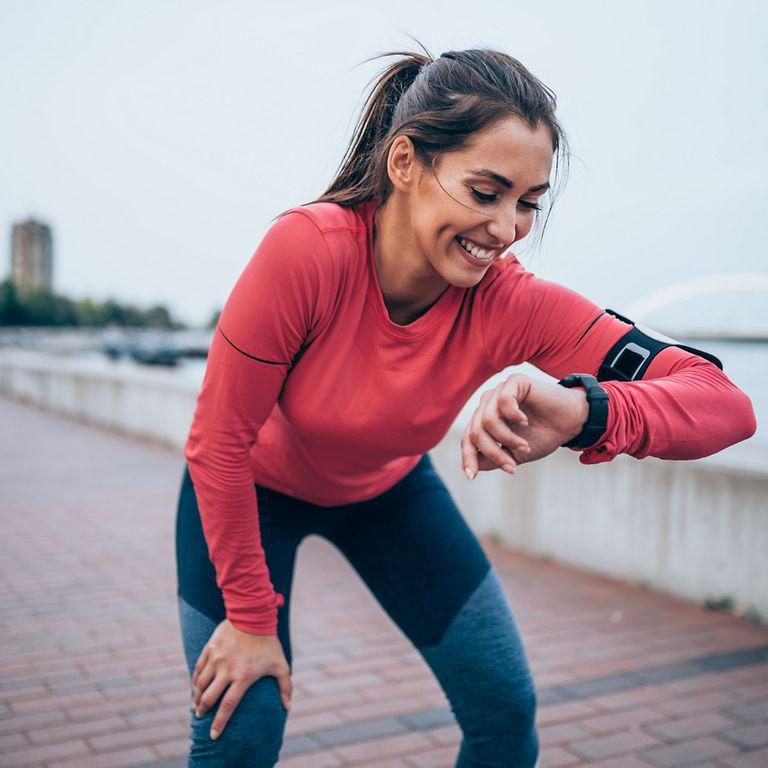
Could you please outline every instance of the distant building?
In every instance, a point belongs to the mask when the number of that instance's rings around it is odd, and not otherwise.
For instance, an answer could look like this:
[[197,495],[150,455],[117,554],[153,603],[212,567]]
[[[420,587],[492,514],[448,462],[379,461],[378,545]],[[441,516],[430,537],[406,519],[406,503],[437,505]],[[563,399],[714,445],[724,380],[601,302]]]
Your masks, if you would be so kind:
[[11,261],[11,278],[20,288],[45,288],[52,291],[52,238],[50,226],[31,218],[24,221],[14,224],[12,228]]

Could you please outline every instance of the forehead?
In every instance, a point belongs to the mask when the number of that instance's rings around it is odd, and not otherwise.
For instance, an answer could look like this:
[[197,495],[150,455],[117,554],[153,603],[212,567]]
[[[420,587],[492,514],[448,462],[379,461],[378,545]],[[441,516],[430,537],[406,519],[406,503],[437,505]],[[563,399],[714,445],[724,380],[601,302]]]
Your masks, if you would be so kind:
[[541,123],[534,129],[519,118],[511,117],[500,121],[486,130],[473,135],[468,145],[460,151],[453,154],[452,163],[465,169],[476,168],[489,169],[510,178],[517,174],[523,173],[536,175],[538,182],[546,181],[549,177],[553,154],[552,138],[549,128]]

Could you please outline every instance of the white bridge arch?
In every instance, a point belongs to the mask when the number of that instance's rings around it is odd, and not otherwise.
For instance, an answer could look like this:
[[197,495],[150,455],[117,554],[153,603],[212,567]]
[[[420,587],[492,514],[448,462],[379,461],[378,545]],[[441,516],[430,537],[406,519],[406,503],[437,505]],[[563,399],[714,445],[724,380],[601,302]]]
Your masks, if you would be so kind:
[[[733,292],[761,292],[768,293],[768,273],[723,273],[695,278],[671,285],[640,298],[629,304],[625,313],[630,319],[642,322],[648,316],[686,300],[693,298]],[[768,327],[768,318],[765,323]]]

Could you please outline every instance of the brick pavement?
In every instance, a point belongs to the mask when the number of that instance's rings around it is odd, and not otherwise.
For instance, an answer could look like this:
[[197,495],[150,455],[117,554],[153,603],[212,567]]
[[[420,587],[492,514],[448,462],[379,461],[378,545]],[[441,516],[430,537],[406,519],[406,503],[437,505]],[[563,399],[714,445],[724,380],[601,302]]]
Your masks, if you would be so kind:
[[[185,764],[189,691],[176,614],[173,524],[183,460],[182,454],[0,399],[0,507],[4,531],[0,565],[0,765],[9,768],[182,768]],[[590,765],[594,768],[638,768],[676,766],[739,768],[768,766],[768,629],[707,610],[687,602],[515,552],[484,539],[483,544],[500,573],[524,639],[538,689],[542,768]],[[436,768],[452,766],[460,737],[446,699],[425,663],[376,603],[343,558],[327,542],[312,536],[301,545],[293,597],[294,697],[279,767],[364,766],[371,768]]]

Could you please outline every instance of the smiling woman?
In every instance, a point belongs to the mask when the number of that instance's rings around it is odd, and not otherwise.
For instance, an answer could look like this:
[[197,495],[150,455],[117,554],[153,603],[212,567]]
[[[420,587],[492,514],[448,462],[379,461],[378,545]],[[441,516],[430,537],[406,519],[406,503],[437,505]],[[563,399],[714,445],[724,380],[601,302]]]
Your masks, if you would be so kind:
[[751,402],[714,363],[676,346],[655,347],[644,359],[641,380],[604,380],[628,333],[636,348],[643,340],[630,323],[565,287],[536,277],[507,249],[532,233],[549,212],[567,154],[551,91],[517,60],[496,50],[473,49],[432,56],[404,52],[378,79],[338,175],[321,197],[281,213],[249,260],[221,312],[184,453],[187,462],[178,503],[176,548],[180,621],[194,697],[190,766],[272,766],[278,759],[291,693],[290,595],[297,549],[307,535],[321,535],[337,547],[431,668],[448,698],[463,735],[455,765],[531,768],[539,761],[535,688],[523,644],[496,571],[431,463],[427,452],[441,442],[470,396],[496,372],[526,360],[562,380],[556,385],[516,374],[485,393],[456,451],[469,477],[499,467],[509,473],[564,446],[579,451],[582,464],[609,461],[620,453],[682,460],[708,455],[751,435],[756,428]]

